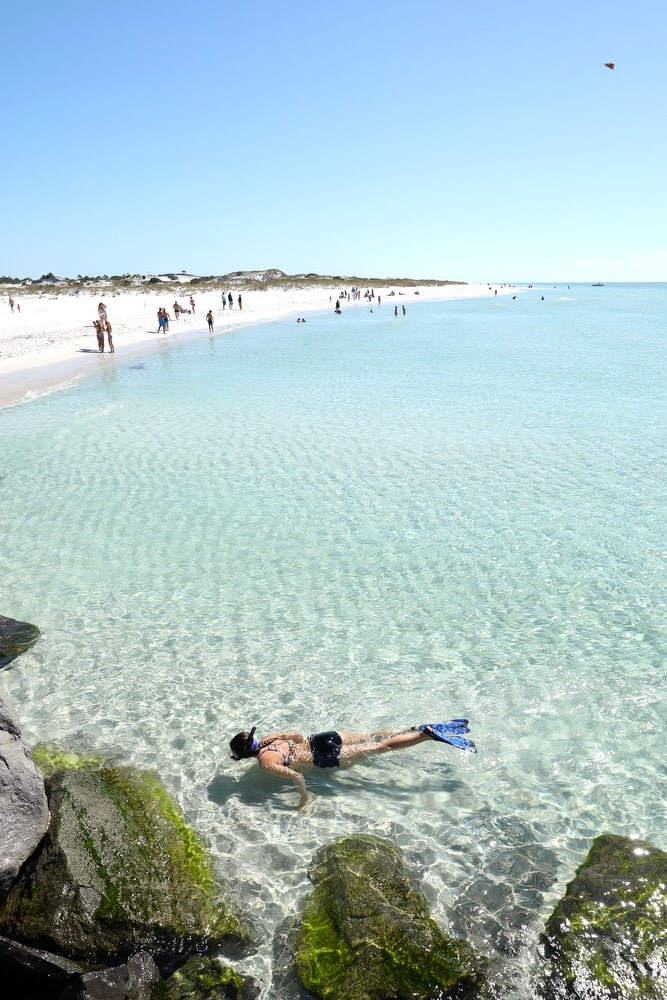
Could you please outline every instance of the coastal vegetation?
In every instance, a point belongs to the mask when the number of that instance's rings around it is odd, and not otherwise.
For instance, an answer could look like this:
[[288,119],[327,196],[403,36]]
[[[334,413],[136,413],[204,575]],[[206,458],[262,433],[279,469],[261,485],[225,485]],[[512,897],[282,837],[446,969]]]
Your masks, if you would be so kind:
[[363,277],[356,275],[322,275],[315,273],[287,274],[278,269],[235,271],[220,275],[196,275],[183,272],[166,272],[159,274],[136,274],[59,277],[50,272],[36,278],[0,277],[0,290],[13,291],[20,289],[22,295],[45,293],[74,294],[99,290],[109,296],[135,290],[159,288],[170,294],[181,295],[189,294],[195,287],[199,293],[233,287],[236,291],[289,290],[316,287],[337,289],[355,286],[364,288],[393,286],[402,288],[441,287],[466,284],[464,282],[446,279],[422,278]]

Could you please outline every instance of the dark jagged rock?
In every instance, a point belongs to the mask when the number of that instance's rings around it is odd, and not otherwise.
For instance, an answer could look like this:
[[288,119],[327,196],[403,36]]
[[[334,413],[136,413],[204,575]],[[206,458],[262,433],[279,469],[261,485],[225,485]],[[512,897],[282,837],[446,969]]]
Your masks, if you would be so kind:
[[15,620],[0,615],[0,669],[6,666],[22,653],[31,647],[39,637],[40,631],[38,627],[29,623]]
[[145,952],[141,952],[128,960],[126,964],[82,974],[73,984],[60,994],[57,1000],[162,1000],[168,996],[162,981],[159,970],[150,955]]
[[667,1000],[667,854],[648,843],[618,836],[604,835],[597,838],[547,923],[543,940],[545,964],[536,984],[539,995],[550,1000],[566,997],[578,1000]]
[[79,964],[40,949],[35,949],[0,936],[0,981],[3,987],[3,995],[10,998],[40,997],[58,997],[67,986],[76,980],[86,970]]
[[0,694],[0,901],[4,898],[19,874],[22,867],[40,844],[47,830],[49,822],[49,812],[44,780],[22,741],[19,721],[14,706],[7,696]]
[[485,963],[463,942],[446,936],[431,919],[427,900],[412,884],[405,870],[399,850],[393,844],[372,836],[357,836],[342,839],[324,847],[317,854],[310,875],[315,887],[307,902],[296,946],[296,969],[302,985],[324,1000],[379,1000],[408,997],[419,1000],[435,997],[476,997],[484,982]]
[[[31,946],[43,948],[90,965],[122,962],[139,950],[148,950],[163,964],[185,960],[193,952],[214,949],[231,940],[240,944],[246,935],[216,879],[203,845],[152,772],[87,762],[82,767],[57,771],[46,778],[53,821],[40,849],[0,906],[0,932]],[[48,769],[48,755],[35,749],[35,757]]]

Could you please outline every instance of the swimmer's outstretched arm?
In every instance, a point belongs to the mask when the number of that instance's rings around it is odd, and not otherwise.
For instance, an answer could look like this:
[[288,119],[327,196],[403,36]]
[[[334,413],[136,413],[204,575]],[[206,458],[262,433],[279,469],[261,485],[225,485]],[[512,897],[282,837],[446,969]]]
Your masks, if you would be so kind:
[[298,809],[303,810],[308,800],[308,794],[306,788],[304,776],[291,768],[277,763],[262,761],[260,759],[260,768],[270,773],[279,778],[292,781],[299,793],[300,799]]

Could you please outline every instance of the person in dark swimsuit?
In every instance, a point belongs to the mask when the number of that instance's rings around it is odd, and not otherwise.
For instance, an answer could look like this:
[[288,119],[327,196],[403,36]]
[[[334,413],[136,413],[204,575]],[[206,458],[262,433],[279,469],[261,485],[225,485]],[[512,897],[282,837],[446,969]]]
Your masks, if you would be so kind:
[[313,767],[324,768],[352,765],[373,755],[410,747],[435,739],[430,726],[405,729],[384,730],[368,734],[362,734],[331,731],[313,734],[305,738],[297,732],[274,733],[260,740],[255,738],[256,727],[236,734],[230,742],[231,758],[236,761],[244,759],[256,758],[260,768],[280,778],[292,781],[299,792],[300,799],[298,809],[303,810],[308,800],[308,796],[302,771]]

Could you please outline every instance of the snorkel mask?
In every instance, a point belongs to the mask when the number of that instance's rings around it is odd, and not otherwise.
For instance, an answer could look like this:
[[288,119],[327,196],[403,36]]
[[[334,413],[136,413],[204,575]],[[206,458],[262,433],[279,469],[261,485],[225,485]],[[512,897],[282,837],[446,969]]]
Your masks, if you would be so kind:
[[257,727],[253,727],[250,733],[238,733],[230,742],[231,758],[236,761],[248,758],[254,755],[259,748],[259,741],[253,737]]

